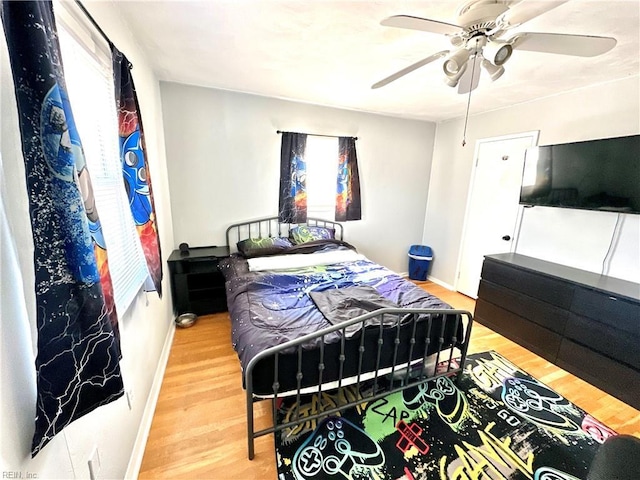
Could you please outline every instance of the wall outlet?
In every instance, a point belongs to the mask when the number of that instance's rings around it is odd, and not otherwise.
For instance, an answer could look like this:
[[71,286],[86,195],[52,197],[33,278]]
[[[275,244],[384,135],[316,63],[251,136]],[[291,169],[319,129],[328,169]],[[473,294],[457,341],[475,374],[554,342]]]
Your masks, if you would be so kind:
[[91,454],[90,454],[88,462],[89,474],[91,480],[97,480],[99,471],[101,466],[99,453],[97,447],[94,447]]

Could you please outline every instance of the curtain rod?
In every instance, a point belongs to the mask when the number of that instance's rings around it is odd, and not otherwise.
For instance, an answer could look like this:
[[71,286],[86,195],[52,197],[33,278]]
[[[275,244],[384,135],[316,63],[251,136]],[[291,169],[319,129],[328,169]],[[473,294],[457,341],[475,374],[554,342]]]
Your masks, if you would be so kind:
[[101,36],[102,36],[109,46],[110,48],[114,46],[113,42],[109,38],[100,27],[95,20],[91,15],[86,9],[80,0],[75,0],[75,2],[83,13],[85,14],[88,19],[96,29]]
[[346,136],[348,137],[343,137],[336,135],[315,134],[306,133],[302,132],[286,132],[278,130],[277,129],[277,134],[288,133],[298,133],[306,135],[321,137],[340,138],[353,138],[354,140],[358,140],[358,137],[352,137]]

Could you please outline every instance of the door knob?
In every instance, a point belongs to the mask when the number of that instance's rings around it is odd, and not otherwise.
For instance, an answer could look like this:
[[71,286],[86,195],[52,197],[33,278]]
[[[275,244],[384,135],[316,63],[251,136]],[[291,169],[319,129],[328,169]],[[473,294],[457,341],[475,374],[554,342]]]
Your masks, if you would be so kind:
[[502,238],[502,240],[506,241],[510,241],[511,239],[510,235],[504,235]]

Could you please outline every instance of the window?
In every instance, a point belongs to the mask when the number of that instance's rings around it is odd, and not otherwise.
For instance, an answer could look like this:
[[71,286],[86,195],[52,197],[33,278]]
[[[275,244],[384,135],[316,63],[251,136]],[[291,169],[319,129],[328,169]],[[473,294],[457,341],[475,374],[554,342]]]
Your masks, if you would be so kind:
[[75,121],[81,140],[94,191],[96,205],[106,244],[117,312],[121,316],[132,302],[148,276],[146,263],[133,221],[125,190],[119,151],[119,141],[110,50],[104,41],[89,27],[84,27],[84,21],[74,18],[73,5],[68,6],[56,3],[56,17],[68,94],[73,111]]
[[327,219],[333,219],[335,214],[338,162],[338,139],[309,135],[307,138],[305,154],[306,168],[307,212],[308,216]]

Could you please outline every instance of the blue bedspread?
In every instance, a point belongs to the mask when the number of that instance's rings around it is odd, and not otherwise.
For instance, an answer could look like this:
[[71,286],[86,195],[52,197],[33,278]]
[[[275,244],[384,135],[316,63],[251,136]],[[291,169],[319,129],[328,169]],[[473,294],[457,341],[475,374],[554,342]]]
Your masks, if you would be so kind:
[[[326,266],[312,267],[286,272],[248,272],[245,259],[234,255],[221,265],[226,278],[228,308],[232,323],[232,341],[244,369],[253,356],[271,346],[278,345],[330,326],[329,322],[316,307],[309,293],[328,289],[367,285],[375,288],[379,294],[400,307],[443,309],[452,307],[386,268],[367,260],[362,260]],[[325,343],[336,342],[341,335],[336,332],[325,337]],[[313,348],[315,344],[308,344],[304,348]]]

